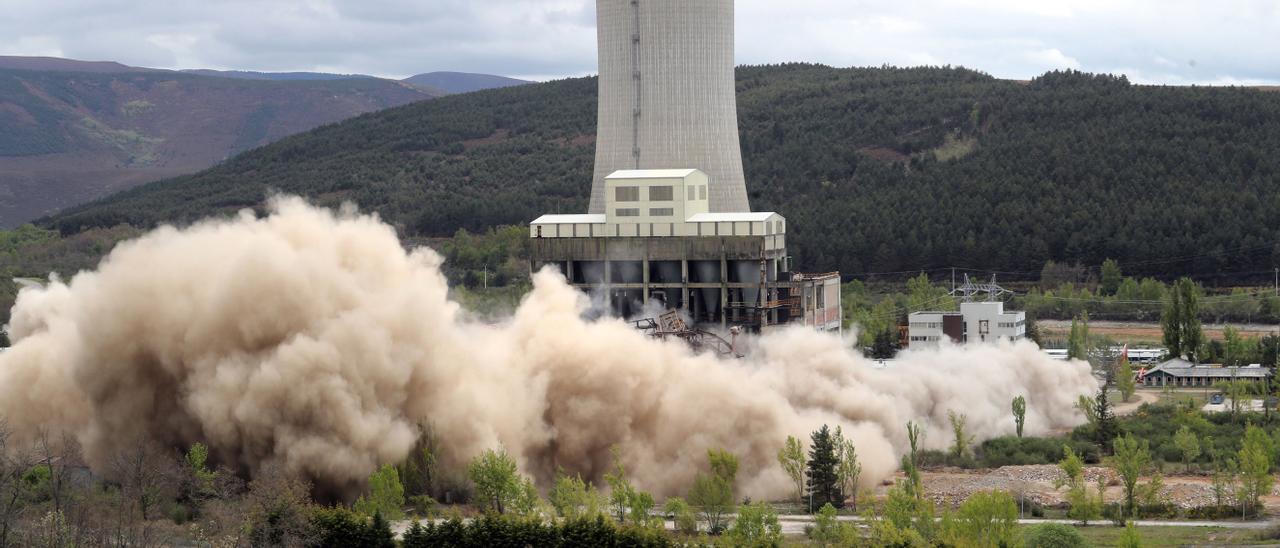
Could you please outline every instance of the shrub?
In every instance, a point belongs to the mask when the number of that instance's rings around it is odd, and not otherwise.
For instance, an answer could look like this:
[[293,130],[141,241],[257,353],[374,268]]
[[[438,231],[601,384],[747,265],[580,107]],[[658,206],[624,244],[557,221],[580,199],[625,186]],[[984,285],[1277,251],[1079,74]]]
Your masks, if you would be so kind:
[[341,507],[316,507],[311,510],[309,521],[315,539],[310,545],[320,548],[335,548],[351,546],[382,547],[395,547],[389,524],[376,512],[372,521],[355,512]]
[[1192,520],[1216,520],[1236,518],[1240,516],[1240,509],[1236,506],[1225,505],[1221,506],[1211,505],[1190,508],[1184,511],[1184,518]]
[[1087,540],[1072,526],[1054,523],[1036,525],[1028,528],[1025,532],[1025,548],[1083,548],[1089,546]]
[[744,547],[776,547],[782,545],[782,530],[776,512],[767,503],[762,502],[740,506],[737,518],[728,532],[730,538],[735,546]]
[[1039,438],[1029,437],[1021,438],[1009,436],[988,440],[982,443],[978,450],[980,464],[985,467],[995,467],[1015,465],[1054,464],[1063,459],[1063,445],[1067,445],[1086,462],[1096,462],[1099,458],[1096,445],[1084,442],[1067,440],[1060,438]]
[[440,523],[413,524],[404,535],[402,544],[404,548],[451,546],[459,548],[501,546],[622,546],[652,548],[669,546],[670,542],[660,530],[641,527],[619,527],[600,514],[591,519],[576,519],[558,523],[550,523],[517,517],[491,514],[465,523],[456,517]]
[[679,497],[672,497],[666,500],[664,508],[665,513],[669,515],[674,523],[676,531],[686,534],[697,534],[697,516],[685,500]]

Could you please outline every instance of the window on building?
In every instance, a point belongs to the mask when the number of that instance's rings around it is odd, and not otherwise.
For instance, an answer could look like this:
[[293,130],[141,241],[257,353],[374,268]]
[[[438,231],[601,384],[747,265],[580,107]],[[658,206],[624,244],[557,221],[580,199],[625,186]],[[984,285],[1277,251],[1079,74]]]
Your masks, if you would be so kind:
[[640,216],[640,208],[620,208],[615,210],[615,215],[618,217],[636,217]]
[[699,191],[699,198],[697,199],[703,200],[707,200],[707,188],[705,185],[701,185],[698,187]]
[[781,220],[775,222],[776,226],[775,231],[778,235],[783,233],[783,224]]
[[696,186],[688,186],[687,188],[688,200],[696,200]]
[[649,208],[649,216],[654,217],[669,217],[674,216],[674,208]]
[[649,201],[674,201],[673,187],[671,186],[654,186],[649,188]]
[[990,333],[989,326],[989,320],[979,320],[979,334],[985,335]]
[[640,200],[639,187],[631,186],[620,186],[615,188],[615,200],[618,202],[636,202]]

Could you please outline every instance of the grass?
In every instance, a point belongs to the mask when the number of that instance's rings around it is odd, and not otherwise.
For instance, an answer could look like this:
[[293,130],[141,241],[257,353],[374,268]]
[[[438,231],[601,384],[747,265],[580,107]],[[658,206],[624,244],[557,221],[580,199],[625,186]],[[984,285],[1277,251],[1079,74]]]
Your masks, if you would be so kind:
[[[1139,527],[1138,531],[1144,546],[1155,547],[1167,546],[1212,545],[1222,546],[1238,545],[1280,544],[1278,540],[1260,540],[1261,531],[1249,529],[1235,529],[1223,527],[1153,526],[1151,527]],[[1079,528],[1076,529],[1095,546],[1115,546],[1124,529],[1117,527],[1105,525]]]
[[937,160],[945,162],[946,161],[961,159],[970,154],[977,148],[977,139],[970,137],[960,138],[953,134],[947,134],[944,144],[936,148],[933,152]]

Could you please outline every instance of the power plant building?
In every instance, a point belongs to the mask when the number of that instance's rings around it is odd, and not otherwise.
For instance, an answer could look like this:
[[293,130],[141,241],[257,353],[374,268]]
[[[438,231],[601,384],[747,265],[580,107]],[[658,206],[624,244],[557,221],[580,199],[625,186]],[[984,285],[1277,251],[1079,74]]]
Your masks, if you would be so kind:
[[913,312],[908,317],[909,347],[913,349],[928,348],[937,348],[945,339],[957,344],[993,342],[1002,340],[1015,341],[1026,337],[1025,311],[1004,311],[1004,302],[961,302],[959,312]]
[[597,0],[600,72],[596,161],[588,214],[547,214],[530,223],[531,267],[557,266],[573,286],[607,297],[614,313],[626,317],[676,308],[697,323],[745,326],[758,331],[780,324],[802,324],[825,330],[841,330],[840,283],[839,273],[803,274],[793,273],[786,249],[786,218],[775,212],[752,212],[748,203],[738,135],[733,56],[733,0]]

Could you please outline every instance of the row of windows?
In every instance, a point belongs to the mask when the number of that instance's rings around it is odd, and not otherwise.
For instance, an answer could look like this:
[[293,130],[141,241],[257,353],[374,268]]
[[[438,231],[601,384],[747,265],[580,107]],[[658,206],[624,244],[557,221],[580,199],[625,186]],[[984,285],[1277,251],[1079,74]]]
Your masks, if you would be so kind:
[[[648,188],[648,201],[661,202],[667,202],[674,201],[674,186],[653,186]],[[634,186],[617,186],[615,190],[615,202],[636,202],[641,201],[640,194],[640,187]],[[688,186],[688,200],[707,199],[707,189],[706,185]]]
[[[656,202],[667,202],[676,200],[676,187],[668,186],[660,187],[649,187],[649,201]],[[622,202],[635,202],[640,201],[640,187],[613,187],[613,196],[614,200]],[[694,200],[694,193],[696,189],[703,200],[707,200],[707,186],[700,186],[698,187],[689,187],[689,200]]]
[[[652,217],[671,217],[675,215],[673,208],[650,208],[648,211],[648,215]],[[639,217],[641,213],[641,209],[637,208],[620,208],[615,210],[615,216],[620,217]]]
[[942,322],[916,322],[914,323],[910,323],[910,328],[919,328],[938,329],[942,327]]
[[940,340],[940,336],[912,336],[909,341],[916,342],[935,342]]
[[1025,325],[1025,320],[1020,320],[1016,322],[999,322],[998,325],[1001,328],[1011,328],[1020,327]]

